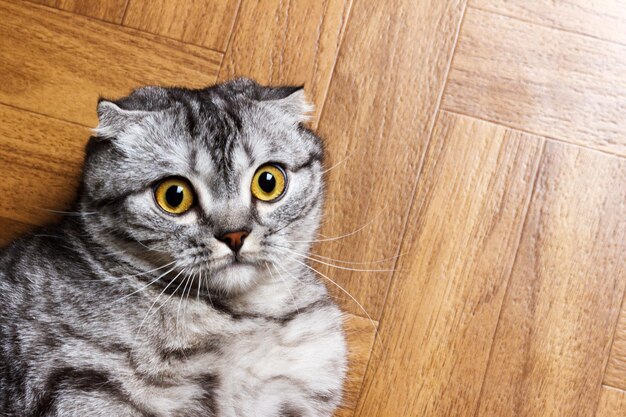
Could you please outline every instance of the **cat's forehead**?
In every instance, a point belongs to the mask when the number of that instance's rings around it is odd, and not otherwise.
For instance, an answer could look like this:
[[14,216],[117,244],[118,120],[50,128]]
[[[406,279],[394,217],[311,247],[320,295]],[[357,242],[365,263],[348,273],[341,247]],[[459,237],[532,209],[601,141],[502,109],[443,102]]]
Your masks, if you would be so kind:
[[128,96],[114,101],[103,99],[98,102],[98,126],[94,130],[95,136],[87,156],[89,170],[86,176],[95,184],[114,183],[119,185],[100,191],[104,195],[114,195],[140,189],[167,176],[196,176],[206,183],[215,181],[232,189],[243,177],[266,163],[278,163],[288,170],[296,170],[307,165],[308,161],[322,161],[323,149],[321,140],[302,124],[313,110],[300,87],[263,87],[249,80],[240,79],[199,90],[179,88],[145,87],[136,90]]
[[253,103],[234,105],[218,98],[215,102],[208,103],[197,100],[188,101],[185,105],[176,104],[164,110],[153,112],[146,117],[134,133],[143,151],[147,151],[141,156],[148,160],[159,161],[158,166],[182,175],[186,172],[191,172],[195,175],[219,180],[221,183],[236,182],[241,173],[268,162],[278,162],[288,166],[297,166],[309,158],[312,153],[319,152],[318,146],[309,139],[302,137],[301,129],[281,120],[278,112]]
[[107,201],[143,191],[169,176],[195,177],[207,185],[211,182],[245,190],[257,168],[268,162],[280,164],[287,171],[296,172],[323,160],[323,148],[321,139],[303,125],[313,110],[301,87],[263,87],[250,80],[240,79],[203,89],[147,87],[136,90],[128,96],[117,100],[100,99],[97,106],[98,124],[86,149],[85,169],[83,174],[85,187],[97,201]]

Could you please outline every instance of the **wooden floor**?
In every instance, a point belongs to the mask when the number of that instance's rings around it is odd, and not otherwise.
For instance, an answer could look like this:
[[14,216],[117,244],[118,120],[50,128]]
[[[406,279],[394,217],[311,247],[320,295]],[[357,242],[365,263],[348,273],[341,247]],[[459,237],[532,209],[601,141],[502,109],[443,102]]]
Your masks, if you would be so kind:
[[295,1],[285,0],[114,0],[98,1],[62,0],[0,1],[0,230],[3,243],[33,226],[56,218],[48,209],[62,210],[73,198],[89,128],[96,124],[95,107],[97,96],[119,97],[140,84],[203,86],[241,74],[270,84],[303,84],[318,108],[313,124],[328,143],[328,203],[323,235],[342,239],[326,239],[315,248],[318,255],[334,259],[314,266],[337,283],[328,285],[345,312],[351,352],[350,380],[339,416],[626,417],[626,0],[394,0],[380,1],[354,0]]

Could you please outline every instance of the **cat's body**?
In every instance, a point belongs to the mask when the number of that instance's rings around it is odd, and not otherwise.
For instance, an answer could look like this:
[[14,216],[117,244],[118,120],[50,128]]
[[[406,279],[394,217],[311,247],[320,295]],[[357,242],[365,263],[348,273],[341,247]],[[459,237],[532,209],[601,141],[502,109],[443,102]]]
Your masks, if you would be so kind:
[[[90,145],[77,210],[81,214],[19,240],[0,253],[0,416],[329,416],[340,401],[346,362],[346,351],[339,311],[300,254],[306,253],[317,228],[322,201],[321,148],[318,139],[300,125],[303,101],[291,91],[265,89],[243,79],[205,92],[158,89],[140,92],[116,105],[100,104],[98,135]],[[179,217],[157,211],[153,182],[169,176],[185,177],[194,188],[196,203]],[[270,161],[282,164],[290,182],[280,199],[271,202],[257,201],[245,193],[258,166]],[[219,236],[231,229],[246,229],[244,245],[236,249]],[[159,160],[164,148],[174,153]],[[142,171],[140,166],[146,159],[151,163]],[[220,137],[226,126],[234,130]]]

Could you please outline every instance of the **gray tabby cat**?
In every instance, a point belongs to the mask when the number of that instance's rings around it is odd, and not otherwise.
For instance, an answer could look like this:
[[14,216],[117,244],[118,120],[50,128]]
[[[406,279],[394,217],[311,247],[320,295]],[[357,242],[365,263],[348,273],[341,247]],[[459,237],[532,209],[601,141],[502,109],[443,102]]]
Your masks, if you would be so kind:
[[0,414],[4,416],[330,416],[340,401],[346,363],[346,352],[340,312],[301,255],[306,254],[318,227],[323,199],[322,141],[302,124],[311,110],[300,88],[265,88],[249,80],[241,79],[201,90],[144,87],[117,101],[101,100],[98,106],[99,124],[87,146],[83,177],[75,210],[80,213],[13,243],[0,254]]

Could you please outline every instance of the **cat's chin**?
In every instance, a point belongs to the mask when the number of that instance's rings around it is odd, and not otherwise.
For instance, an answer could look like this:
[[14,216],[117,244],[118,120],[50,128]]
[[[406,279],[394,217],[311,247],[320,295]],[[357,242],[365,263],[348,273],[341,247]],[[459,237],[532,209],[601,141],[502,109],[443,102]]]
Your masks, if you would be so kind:
[[209,281],[211,288],[228,294],[237,294],[242,293],[249,289],[254,285],[258,278],[259,273],[256,265],[249,263],[234,262],[219,269],[211,274]]

